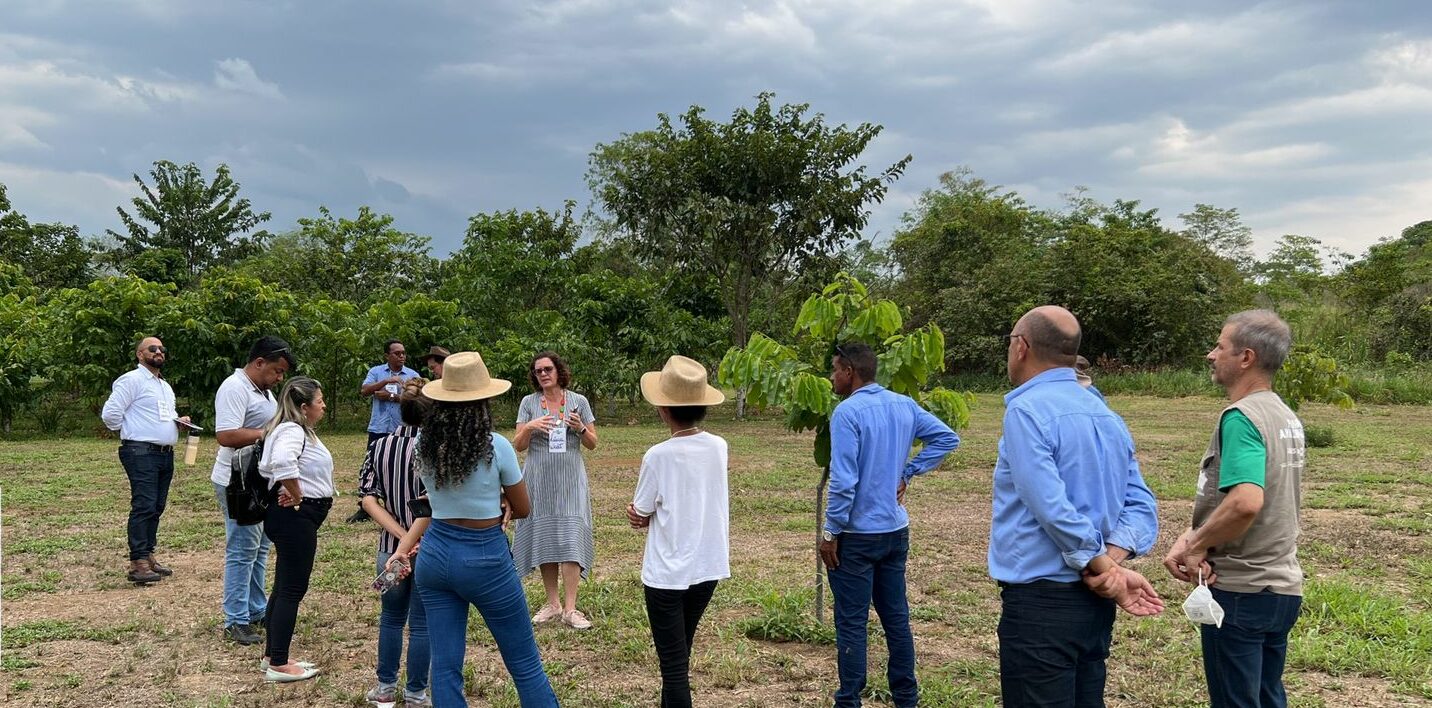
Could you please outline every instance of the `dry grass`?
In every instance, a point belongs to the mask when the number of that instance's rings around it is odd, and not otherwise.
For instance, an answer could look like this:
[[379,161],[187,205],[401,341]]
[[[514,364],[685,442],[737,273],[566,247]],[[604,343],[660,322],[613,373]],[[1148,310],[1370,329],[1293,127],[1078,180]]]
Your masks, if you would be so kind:
[[[4,673],[0,694],[6,704],[35,706],[158,705],[174,706],[361,705],[373,678],[378,602],[366,585],[372,576],[374,526],[341,523],[357,502],[342,496],[323,531],[312,590],[302,608],[294,652],[326,669],[320,680],[292,687],[268,687],[258,679],[258,648],[240,648],[220,641],[222,530],[205,462],[179,471],[160,533],[161,554],[176,576],[152,587],[132,588],[124,581],[126,486],[110,441],[72,440],[4,442],[0,454],[3,501]],[[1311,575],[1305,613],[1295,632],[1287,680],[1294,703],[1303,706],[1407,705],[1432,699],[1432,408],[1370,406],[1347,412],[1306,407],[1304,419],[1338,429],[1336,446],[1310,451],[1303,559]],[[836,680],[831,646],[751,640],[737,626],[761,612],[756,597],[801,592],[813,583],[813,487],[819,475],[809,462],[810,437],[787,434],[771,421],[736,423],[723,416],[709,426],[732,442],[732,580],[721,585],[697,641],[693,681],[700,706],[827,705]],[[982,395],[961,449],[941,469],[913,485],[908,501],[913,521],[909,583],[925,705],[987,705],[997,699],[996,593],[984,570],[989,508],[988,483],[999,428],[1000,398]],[[642,537],[626,527],[621,511],[634,485],[640,453],[665,435],[650,424],[602,427],[603,447],[589,456],[599,559],[579,602],[597,625],[587,633],[544,627],[537,632],[546,665],[564,704],[590,706],[653,705],[660,686],[638,585]],[[1196,466],[1219,404],[1211,399],[1113,398],[1134,431],[1146,475],[1161,502],[1163,549],[1188,521]],[[1117,706],[1198,705],[1204,698],[1195,629],[1174,612],[1146,621],[1120,618],[1110,665],[1109,703]],[[495,647],[474,615],[468,654],[470,695],[475,705],[517,705]],[[337,458],[342,490],[352,490],[363,445],[362,435],[324,436]],[[1149,560],[1136,562],[1176,604],[1186,591]],[[881,704],[883,649],[872,636],[871,704]],[[529,599],[540,595],[540,581],[528,579]]]

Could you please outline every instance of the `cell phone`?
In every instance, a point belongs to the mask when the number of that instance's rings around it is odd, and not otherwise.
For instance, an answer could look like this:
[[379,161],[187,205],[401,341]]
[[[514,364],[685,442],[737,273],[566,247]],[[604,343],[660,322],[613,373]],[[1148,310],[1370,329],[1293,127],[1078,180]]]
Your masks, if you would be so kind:
[[408,507],[415,518],[426,518],[432,516],[432,510],[431,505],[428,499],[421,498],[408,501]]
[[175,418],[174,422],[187,430],[197,432],[205,430],[200,426],[196,425],[191,422],[188,422]]

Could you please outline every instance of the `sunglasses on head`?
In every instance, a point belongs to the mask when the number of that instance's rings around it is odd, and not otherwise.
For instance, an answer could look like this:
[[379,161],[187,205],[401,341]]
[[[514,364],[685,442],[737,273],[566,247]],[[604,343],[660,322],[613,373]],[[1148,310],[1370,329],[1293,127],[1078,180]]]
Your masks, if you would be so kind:
[[155,345],[151,345],[146,348],[149,353],[163,353],[167,354],[167,348],[163,346]]

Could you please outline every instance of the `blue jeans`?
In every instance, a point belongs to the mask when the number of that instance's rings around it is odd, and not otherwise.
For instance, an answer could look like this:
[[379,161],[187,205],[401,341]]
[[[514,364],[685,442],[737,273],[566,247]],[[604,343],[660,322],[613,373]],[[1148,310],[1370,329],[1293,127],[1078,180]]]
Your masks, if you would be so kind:
[[1215,587],[1210,589],[1215,599],[1226,613],[1221,628],[1210,625],[1201,625],[1203,660],[1212,708],[1282,708],[1288,704],[1282,678],[1287,652],[1287,638],[1298,617],[1302,597],[1276,594],[1266,590],[1259,593],[1228,592]]
[[[405,623],[410,629],[407,660],[407,679],[405,691],[407,695],[421,694],[426,691],[429,681],[430,654],[426,615],[420,594],[413,592],[414,582],[412,575],[381,595],[381,612],[379,621],[377,681],[382,686],[395,686],[398,679],[398,668],[403,646],[403,631]],[[391,554],[379,550],[376,564],[379,574],[383,571]]]
[[429,620],[431,653],[432,697],[436,708],[468,706],[463,694],[462,666],[465,654],[469,604],[477,607],[497,644],[506,667],[514,681],[521,705],[527,708],[559,705],[541,662],[524,591],[517,574],[506,535],[499,526],[478,530],[434,520],[424,534],[415,569],[417,586]]
[[173,476],[174,455],[172,451],[165,452],[153,450],[146,444],[121,443],[118,455],[130,484],[131,505],[127,526],[129,557],[131,561],[144,559],[153,554],[157,540],[157,530],[161,516],[166,507],[169,489]]
[[225,522],[225,560],[223,580],[223,609],[226,626],[247,624],[266,619],[267,603],[264,588],[269,542],[263,531],[263,523],[242,527],[229,517],[224,485],[214,484],[220,510]]
[[908,528],[881,534],[844,533],[840,535],[837,546],[838,566],[827,572],[833,600],[839,687],[833,698],[836,708],[861,705],[861,694],[866,685],[867,663],[867,629],[869,610],[873,603],[885,633],[888,651],[887,677],[894,704],[900,707],[917,705],[918,699],[913,638],[910,628],[905,576],[909,544]]
[[997,630],[1003,705],[1007,708],[1092,708],[1104,706],[1106,668],[1116,607],[1114,601],[1097,596],[1079,582],[1038,581],[1033,583],[1001,585],[1002,610]]

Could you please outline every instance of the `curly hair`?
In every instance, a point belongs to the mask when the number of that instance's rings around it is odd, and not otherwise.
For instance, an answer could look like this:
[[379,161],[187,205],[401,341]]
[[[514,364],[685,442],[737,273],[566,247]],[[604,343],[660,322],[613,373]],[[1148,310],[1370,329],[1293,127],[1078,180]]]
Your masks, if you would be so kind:
[[492,433],[493,425],[488,401],[484,399],[470,402],[448,402],[436,401],[418,442],[415,460],[425,469],[432,471],[436,486],[440,488],[462,484],[480,463],[493,461]]
[[556,371],[557,384],[560,389],[566,389],[570,386],[571,374],[570,369],[566,362],[555,352],[548,350],[544,350],[534,355],[528,367],[529,381],[534,391],[539,391],[543,389],[539,383],[535,369],[536,362],[543,358],[550,359]]

